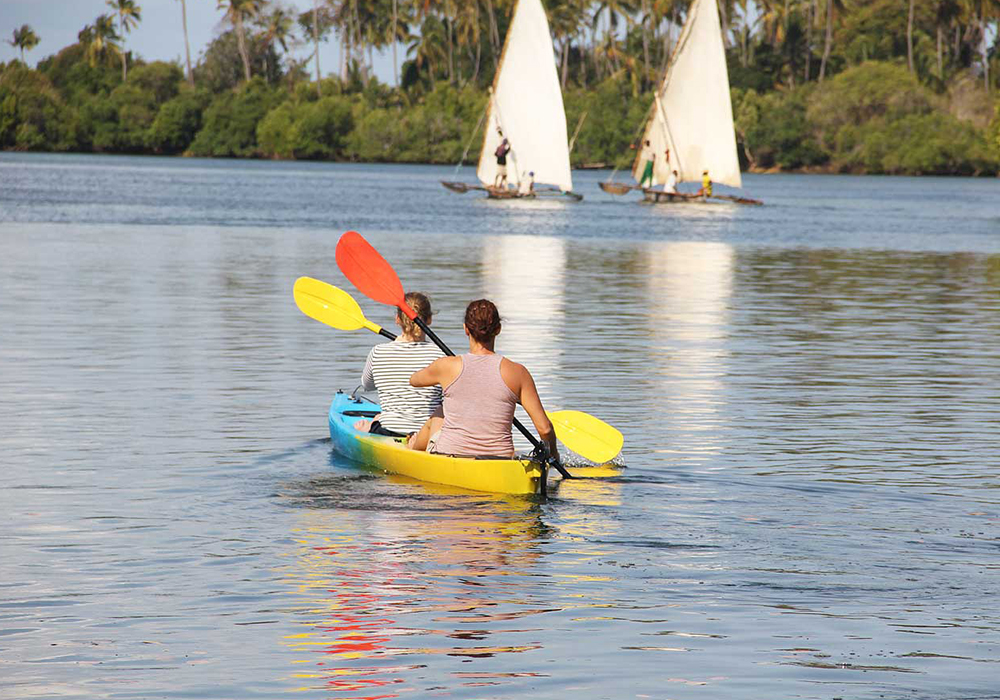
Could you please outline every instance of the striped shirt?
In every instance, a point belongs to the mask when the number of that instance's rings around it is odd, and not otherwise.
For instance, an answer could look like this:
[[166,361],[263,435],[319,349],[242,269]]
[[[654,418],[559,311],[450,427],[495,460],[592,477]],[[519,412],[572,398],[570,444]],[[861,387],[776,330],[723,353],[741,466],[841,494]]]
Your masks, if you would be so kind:
[[408,380],[416,372],[426,367],[435,360],[443,356],[443,352],[430,342],[414,342],[394,341],[374,346],[368,356],[362,375],[362,386],[367,390],[377,389],[382,412],[378,420],[383,427],[396,432],[405,433],[419,430],[442,402],[442,391],[440,386],[424,387],[411,387]]

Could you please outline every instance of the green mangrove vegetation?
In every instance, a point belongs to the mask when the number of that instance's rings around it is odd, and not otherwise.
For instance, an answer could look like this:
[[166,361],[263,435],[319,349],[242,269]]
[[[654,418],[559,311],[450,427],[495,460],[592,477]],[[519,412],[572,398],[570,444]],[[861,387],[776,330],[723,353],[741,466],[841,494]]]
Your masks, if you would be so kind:
[[[0,148],[8,150],[429,163],[474,162],[479,150],[478,130],[516,0],[299,0],[299,8],[289,1],[217,0],[222,29],[192,64],[184,26],[185,64],[145,60],[128,35],[143,19],[137,0],[84,0],[95,4],[95,20],[80,30],[77,42],[29,67],[23,59],[40,41],[30,24],[14,28],[9,41],[21,57],[0,65]],[[905,174],[997,174],[1000,170],[1000,104],[994,96],[1000,81],[1000,0],[719,0],[740,153],[748,169]],[[689,0],[543,0],[550,19],[556,67],[563,87],[574,167],[625,165],[684,22]],[[375,50],[392,57],[393,79],[380,82],[373,70]],[[339,65],[320,67],[319,45],[335,38],[339,47]]]

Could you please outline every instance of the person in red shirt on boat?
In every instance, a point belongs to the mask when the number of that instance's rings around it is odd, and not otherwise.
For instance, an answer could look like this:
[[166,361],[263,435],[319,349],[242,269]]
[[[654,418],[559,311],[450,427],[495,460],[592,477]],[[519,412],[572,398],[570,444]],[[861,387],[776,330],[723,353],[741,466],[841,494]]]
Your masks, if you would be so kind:
[[442,386],[444,417],[432,416],[421,430],[411,438],[409,446],[414,449],[453,455],[510,457],[515,454],[511,431],[516,403],[523,406],[539,435],[553,457],[559,459],[554,429],[546,414],[529,371],[523,366],[495,353],[495,340],[501,329],[501,320],[496,306],[487,299],[472,301],[467,307],[463,327],[469,339],[469,352],[465,355],[441,358],[411,376],[410,384],[415,387]]

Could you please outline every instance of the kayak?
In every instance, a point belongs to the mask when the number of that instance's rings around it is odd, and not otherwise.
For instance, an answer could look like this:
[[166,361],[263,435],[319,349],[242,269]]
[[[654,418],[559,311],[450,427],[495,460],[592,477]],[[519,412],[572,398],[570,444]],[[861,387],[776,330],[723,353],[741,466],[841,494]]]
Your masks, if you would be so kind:
[[373,418],[381,410],[377,403],[339,391],[334,397],[329,410],[329,428],[332,447],[338,453],[355,462],[424,481],[458,487],[476,491],[511,494],[535,494],[540,492],[545,472],[543,465],[528,456],[504,457],[469,457],[441,455],[407,449],[402,438],[394,438],[356,430],[353,425],[359,420]]

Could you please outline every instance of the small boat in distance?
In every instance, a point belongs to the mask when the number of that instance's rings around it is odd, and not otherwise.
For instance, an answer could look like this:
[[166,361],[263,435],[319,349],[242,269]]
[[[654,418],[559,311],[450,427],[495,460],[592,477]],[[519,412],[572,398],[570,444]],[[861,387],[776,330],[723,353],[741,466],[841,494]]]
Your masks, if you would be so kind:
[[[687,17],[660,88],[655,95],[632,168],[635,185],[610,181],[599,183],[602,190],[614,195],[623,195],[633,190],[643,191],[645,201],[657,203],[704,202],[707,198],[728,200],[744,204],[762,204],[760,200],[712,193],[709,185],[707,192],[688,193],[661,188],[676,170],[675,183],[708,181],[738,188],[742,187],[722,32],[716,0],[694,0],[689,8]],[[651,183],[646,164],[652,161]]]
[[[515,8],[488,103],[477,175],[481,185],[452,181],[441,181],[446,188],[459,194],[472,190],[485,191],[490,198],[505,199],[551,197],[568,197],[578,202],[583,196],[573,192],[565,113],[555,63],[548,21],[540,0],[519,0]],[[502,154],[500,148],[505,138],[508,150]],[[506,166],[505,178],[500,170]],[[507,166],[497,161],[502,158]]]

